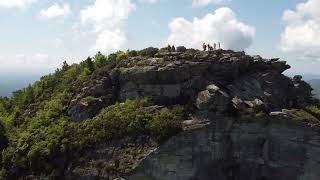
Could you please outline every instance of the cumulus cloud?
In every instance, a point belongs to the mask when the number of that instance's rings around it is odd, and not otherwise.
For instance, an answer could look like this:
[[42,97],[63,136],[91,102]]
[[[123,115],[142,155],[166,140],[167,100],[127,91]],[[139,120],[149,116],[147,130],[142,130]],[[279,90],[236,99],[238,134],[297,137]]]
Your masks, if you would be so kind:
[[169,24],[169,26],[171,33],[168,38],[167,43],[177,45],[184,45],[190,47],[196,48],[200,48],[203,42],[211,43],[212,44],[215,42],[221,42],[222,47],[226,49],[241,50],[248,48],[251,44],[255,35],[255,28],[251,26],[247,25],[243,23],[238,20],[235,13],[229,8],[224,7],[218,9],[212,14],[210,13],[201,19],[197,18],[194,18],[193,21],[189,21],[181,17],[173,19]]
[[64,17],[68,16],[71,12],[69,4],[64,4],[60,6],[59,4],[55,4],[46,9],[44,9],[40,11],[40,15],[47,18],[53,18]]
[[224,2],[228,2],[231,0],[193,0],[192,2],[192,6],[197,7],[210,5],[208,4],[218,4]]
[[97,35],[96,38],[96,42],[93,50],[97,51],[101,51],[105,53],[109,53],[118,50],[126,44],[127,40],[125,29],[126,22],[128,18],[130,13],[135,10],[135,6],[131,2],[130,0],[95,0],[94,4],[82,10],[81,11],[81,18],[82,24],[91,24],[95,27],[95,31]]
[[34,3],[38,0],[0,0],[0,9],[1,7],[4,8],[18,8],[22,9],[27,7],[33,3]]
[[286,24],[285,28],[281,35],[280,47],[283,52],[294,53],[301,54],[303,58],[310,59],[316,59],[320,60],[320,13],[319,9],[320,5],[320,0],[308,0],[307,2],[301,3],[297,5],[295,10],[285,10],[283,16],[283,20]]

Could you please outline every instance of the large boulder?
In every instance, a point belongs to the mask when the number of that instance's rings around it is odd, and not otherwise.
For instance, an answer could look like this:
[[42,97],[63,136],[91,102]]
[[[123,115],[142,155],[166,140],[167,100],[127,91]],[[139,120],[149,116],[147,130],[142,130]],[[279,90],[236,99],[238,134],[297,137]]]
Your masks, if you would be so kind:
[[212,84],[208,86],[207,86],[206,90],[199,93],[197,98],[196,101],[196,107],[200,110],[205,110],[222,113],[227,111],[228,110],[229,110],[231,104],[231,100],[229,95],[220,89],[220,88],[213,84]]

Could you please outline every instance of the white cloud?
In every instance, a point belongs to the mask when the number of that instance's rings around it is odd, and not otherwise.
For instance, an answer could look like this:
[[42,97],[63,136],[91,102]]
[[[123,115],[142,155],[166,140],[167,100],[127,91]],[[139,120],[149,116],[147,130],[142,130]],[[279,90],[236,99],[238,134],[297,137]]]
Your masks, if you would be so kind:
[[61,6],[57,4],[55,4],[51,6],[47,9],[41,10],[40,15],[47,18],[53,18],[64,17],[68,16],[71,12],[69,4],[64,4]]
[[159,0],[140,0],[138,1],[142,3],[146,3],[153,4],[159,2]]
[[284,31],[281,35],[280,48],[283,52],[299,54],[304,59],[320,59],[320,9],[319,11],[320,4],[320,0],[308,0],[307,2],[301,3],[297,5],[295,10],[285,10],[283,16],[283,20],[286,24]]
[[131,2],[130,0],[96,0],[93,5],[81,10],[81,20],[83,24],[91,24],[95,27],[95,31],[97,35],[96,39],[96,43],[92,50],[101,51],[105,53],[109,53],[118,50],[126,44],[127,40],[125,29],[126,22],[128,18],[130,13],[135,10],[135,6]]
[[231,0],[193,0],[192,2],[192,6],[197,7],[210,5],[208,4],[218,4],[224,2],[228,2]]
[[168,38],[167,43],[177,45],[175,46],[182,45],[195,48],[201,48],[203,42],[210,43],[221,42],[222,47],[226,49],[241,50],[248,48],[251,44],[255,35],[255,28],[251,26],[247,25],[243,23],[238,20],[235,13],[229,8],[224,7],[218,9],[212,14],[210,13],[201,19],[196,18],[191,22],[181,17],[173,19],[170,23],[169,26],[171,33]]
[[38,0],[0,0],[0,9],[1,7],[4,8],[18,8],[22,9],[27,7],[33,3],[34,3]]

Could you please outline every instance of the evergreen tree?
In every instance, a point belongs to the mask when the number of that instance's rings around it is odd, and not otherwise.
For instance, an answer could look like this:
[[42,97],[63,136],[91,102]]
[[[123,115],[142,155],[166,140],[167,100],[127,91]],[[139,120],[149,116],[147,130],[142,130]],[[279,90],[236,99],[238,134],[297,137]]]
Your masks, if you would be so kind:
[[68,70],[70,66],[69,65],[66,61],[64,61],[62,67],[62,71],[67,71]]
[[91,72],[95,71],[94,70],[94,62],[93,62],[91,57],[88,57],[85,61],[85,65],[90,71]]
[[95,66],[96,68],[100,68],[106,65],[107,63],[107,57],[104,55],[99,51],[95,56]]
[[174,45],[171,47],[171,51],[174,52],[176,51],[176,49]]

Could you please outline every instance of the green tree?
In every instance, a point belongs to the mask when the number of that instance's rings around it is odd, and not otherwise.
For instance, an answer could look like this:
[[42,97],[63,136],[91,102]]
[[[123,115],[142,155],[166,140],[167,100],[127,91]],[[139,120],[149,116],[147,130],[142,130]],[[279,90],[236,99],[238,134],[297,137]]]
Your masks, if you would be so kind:
[[63,71],[67,71],[68,70],[70,66],[69,65],[66,61],[63,61],[62,70]]
[[95,56],[94,58],[95,60],[95,66],[96,68],[100,68],[106,65],[107,63],[107,57],[104,55],[99,51]]
[[84,61],[85,67],[86,67],[91,71],[89,72],[93,72],[95,68],[94,67],[94,62],[93,62],[91,57],[89,57]]

